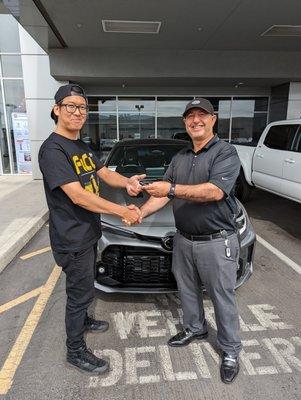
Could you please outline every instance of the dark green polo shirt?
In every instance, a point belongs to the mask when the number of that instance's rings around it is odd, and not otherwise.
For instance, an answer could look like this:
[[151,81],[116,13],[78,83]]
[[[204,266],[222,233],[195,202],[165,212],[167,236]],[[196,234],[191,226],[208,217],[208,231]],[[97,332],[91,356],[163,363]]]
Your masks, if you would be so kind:
[[240,161],[234,146],[220,139],[215,135],[201,150],[195,153],[192,146],[179,151],[173,158],[168,169],[165,174],[163,179],[177,184],[188,185],[194,185],[209,182],[220,188],[225,194],[222,200],[209,202],[200,202],[174,198],[173,201],[173,210],[177,229],[183,232],[196,235],[213,233],[225,229],[229,231],[235,231],[235,219],[237,212],[237,206],[234,195],[234,189],[235,183],[240,171]]

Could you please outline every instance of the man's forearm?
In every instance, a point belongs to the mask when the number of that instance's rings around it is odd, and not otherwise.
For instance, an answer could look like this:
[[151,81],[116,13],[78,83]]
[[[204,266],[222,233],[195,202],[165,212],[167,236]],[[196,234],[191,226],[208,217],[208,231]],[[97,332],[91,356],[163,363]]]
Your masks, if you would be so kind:
[[169,201],[170,200],[166,197],[159,198],[151,197],[150,197],[148,201],[140,208],[142,214],[142,218],[144,218],[154,213],[165,206]]
[[199,202],[204,202],[217,201],[221,200],[224,196],[224,192],[219,188],[213,184],[208,182],[209,183],[205,183],[197,185],[183,185],[177,184],[175,188],[175,197],[183,199],[188,200]]
[[129,178],[125,177],[114,171],[109,170],[107,167],[103,167],[96,173],[104,182],[113,187],[118,188],[125,188],[130,196],[137,196],[141,192],[142,188],[140,184],[140,180],[144,178],[145,174],[138,175],[134,175]]
[[123,217],[126,210],[126,206],[121,206],[100,197],[95,194],[85,190],[82,188],[78,188],[78,185],[74,186],[67,185],[70,187],[66,189],[63,185],[62,187],[65,192],[69,196],[73,203],[89,211],[97,213],[113,214],[118,216]]
[[99,170],[102,171],[99,175],[103,181],[112,187],[119,188],[125,188],[129,180],[130,179],[114,171],[109,170],[108,168],[104,167],[103,171]]

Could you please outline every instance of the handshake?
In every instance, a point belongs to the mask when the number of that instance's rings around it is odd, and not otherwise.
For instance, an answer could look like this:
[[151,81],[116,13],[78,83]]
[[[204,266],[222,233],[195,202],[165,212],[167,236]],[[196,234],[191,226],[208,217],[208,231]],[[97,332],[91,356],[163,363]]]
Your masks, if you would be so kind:
[[127,225],[137,224],[141,223],[143,216],[142,217],[142,212],[138,207],[133,204],[126,206],[125,209],[124,213],[121,218],[123,223],[124,223]]

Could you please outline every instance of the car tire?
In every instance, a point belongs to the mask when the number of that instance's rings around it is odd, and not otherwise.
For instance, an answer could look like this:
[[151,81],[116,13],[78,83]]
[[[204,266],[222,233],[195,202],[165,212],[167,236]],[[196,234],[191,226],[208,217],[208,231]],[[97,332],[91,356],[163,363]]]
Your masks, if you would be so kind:
[[245,178],[244,174],[245,173],[241,170],[239,175],[236,181],[235,190],[235,195],[239,200],[243,202],[247,202],[251,197],[253,191],[253,187],[248,184]]

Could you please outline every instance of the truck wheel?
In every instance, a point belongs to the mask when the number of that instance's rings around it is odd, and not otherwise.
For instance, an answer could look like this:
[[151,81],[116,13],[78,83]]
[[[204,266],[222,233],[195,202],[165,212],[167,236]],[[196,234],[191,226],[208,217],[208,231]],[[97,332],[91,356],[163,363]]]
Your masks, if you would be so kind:
[[245,178],[243,171],[241,171],[236,181],[235,190],[235,196],[240,200],[243,202],[245,202],[249,200],[251,196],[253,189],[253,187],[248,184]]

